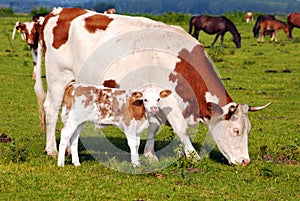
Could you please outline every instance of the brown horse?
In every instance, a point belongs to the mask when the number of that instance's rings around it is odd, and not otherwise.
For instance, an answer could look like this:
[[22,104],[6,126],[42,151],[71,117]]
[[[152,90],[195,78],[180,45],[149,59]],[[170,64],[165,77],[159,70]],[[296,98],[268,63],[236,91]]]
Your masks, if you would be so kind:
[[294,27],[299,28],[300,28],[300,13],[294,12],[292,13],[290,13],[287,17],[287,22],[289,26],[289,35],[290,33],[289,37],[292,39],[293,38],[292,35],[292,31]]
[[268,30],[274,30],[274,33],[272,35],[270,42],[272,42],[275,38],[275,42],[277,42],[278,32],[281,28],[286,34],[288,39],[290,39],[289,34],[289,26],[285,23],[279,20],[262,20],[260,23],[260,25],[261,29],[259,33],[258,42],[264,42],[264,32]]
[[238,49],[239,48],[241,47],[241,37],[237,29],[233,23],[233,22],[224,16],[220,16],[216,17],[203,15],[197,15],[199,16],[195,16],[191,17],[189,27],[189,34],[191,34],[192,32],[193,26],[194,28],[194,32],[193,32],[192,36],[198,40],[199,34],[199,33],[202,29],[205,33],[212,35],[216,34],[216,36],[212,44],[211,45],[213,46],[217,40],[220,35],[221,37],[221,45],[223,45],[223,42],[225,33],[229,31],[233,36],[233,41]]
[[[258,37],[260,28],[260,22],[263,20],[274,20],[276,19],[274,15],[259,15],[257,18],[257,19],[252,31],[253,31],[254,37],[254,38]],[[275,30],[267,30],[269,31],[265,31],[264,35],[272,35],[274,31]]]

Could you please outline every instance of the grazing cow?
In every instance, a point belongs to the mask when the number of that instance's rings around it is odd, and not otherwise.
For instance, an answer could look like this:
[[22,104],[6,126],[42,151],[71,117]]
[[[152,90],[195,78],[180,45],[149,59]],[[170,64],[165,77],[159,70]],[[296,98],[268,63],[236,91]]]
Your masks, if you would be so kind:
[[246,23],[251,23],[253,20],[253,13],[251,12],[247,12],[245,17],[246,21]]
[[33,58],[34,70],[33,69],[32,79],[35,80],[36,78],[36,70],[37,54],[38,40],[39,36],[38,33],[38,28],[40,27],[39,22],[40,17],[42,21],[42,17],[46,15],[34,15],[31,22],[25,22],[23,23],[18,21],[15,25],[13,30],[12,39],[14,39],[16,31],[17,31],[20,33],[22,40],[26,40],[26,44],[30,46],[30,50]]
[[110,8],[112,9],[106,9],[108,10],[104,11],[104,14],[115,14],[116,12],[115,8]]
[[292,12],[294,13],[290,13],[287,17],[287,22],[289,26],[289,35],[290,33],[289,37],[292,39],[293,38],[292,35],[292,31],[294,27],[299,28],[300,28],[300,13],[296,12]]
[[66,87],[62,107],[62,122],[64,123],[64,127],[61,132],[61,139],[59,147],[58,162],[58,166],[64,166],[64,158],[67,144],[70,141],[72,157],[72,162],[75,166],[79,166],[80,164],[78,156],[78,141],[81,130],[85,122],[90,121],[96,124],[97,126],[114,125],[123,130],[126,136],[131,155],[131,161],[134,166],[140,165],[139,161],[138,150],[140,142],[140,138],[139,134],[146,128],[148,127],[148,120],[149,116],[154,115],[159,111],[159,102],[160,98],[166,98],[171,94],[171,90],[164,90],[159,92],[151,88],[147,88],[141,92],[96,86],[83,84],[72,83]]
[[48,155],[56,155],[57,151],[55,135],[56,122],[66,86],[73,80],[82,83],[101,85],[110,80],[123,89],[137,89],[141,87],[146,87],[149,83],[159,90],[163,87],[171,90],[173,95],[168,97],[168,101],[161,100],[159,115],[149,119],[148,139],[145,146],[144,155],[155,158],[154,145],[155,135],[161,123],[167,120],[183,144],[184,150],[187,155],[195,151],[188,134],[188,125],[195,125],[202,121],[207,126],[219,149],[231,164],[247,165],[250,160],[248,152],[248,134],[250,130],[250,123],[248,117],[248,111],[255,111],[263,109],[267,106],[257,107],[251,107],[245,104],[238,104],[230,97],[216,72],[202,45],[182,29],[177,27],[168,25],[145,18],[117,15],[107,15],[77,8],[58,8],[47,15],[41,28],[41,39],[38,50],[38,64],[35,90],[40,108],[45,96],[41,76],[42,53],[44,50],[47,85],[47,92],[44,107],[46,114],[46,145],[45,150]]

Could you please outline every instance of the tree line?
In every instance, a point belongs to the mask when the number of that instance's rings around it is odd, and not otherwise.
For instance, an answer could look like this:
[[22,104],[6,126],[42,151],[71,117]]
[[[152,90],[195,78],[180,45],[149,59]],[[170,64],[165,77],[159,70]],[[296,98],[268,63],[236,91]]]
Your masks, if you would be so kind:
[[175,12],[193,14],[206,14],[219,15],[228,12],[241,11],[245,12],[250,11],[273,14],[286,14],[291,12],[300,11],[300,1],[296,0],[249,0],[245,1],[237,0],[168,0],[98,0],[82,1],[78,1],[46,0],[42,1],[30,0],[25,1],[21,0],[0,0],[0,5],[8,5],[16,12],[30,12],[33,8],[42,6],[50,10],[55,6],[70,7],[80,7],[88,9],[92,9],[99,12],[102,12],[108,8],[113,7],[120,13],[144,13],[159,14],[171,12]]

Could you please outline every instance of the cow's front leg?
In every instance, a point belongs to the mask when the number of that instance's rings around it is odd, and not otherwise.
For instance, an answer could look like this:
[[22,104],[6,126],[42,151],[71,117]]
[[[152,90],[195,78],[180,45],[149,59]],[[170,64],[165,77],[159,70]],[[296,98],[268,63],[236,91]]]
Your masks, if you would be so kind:
[[200,159],[200,158],[193,146],[188,133],[188,126],[182,114],[179,106],[177,101],[175,100],[171,100],[170,97],[167,102],[165,102],[161,99],[161,105],[163,105],[162,110],[166,116],[167,119],[174,131],[178,136],[180,140],[183,145],[185,154],[188,157],[192,156],[196,158],[196,159]]
[[154,149],[156,133],[158,132],[160,125],[159,121],[155,118],[150,118],[149,120],[148,135],[145,146],[144,151],[144,156],[148,158],[150,162],[158,162],[158,159],[156,155],[155,156],[155,151]]
[[[125,129],[125,133],[127,140],[128,145],[130,149],[131,157],[131,163],[132,163],[134,167],[136,167],[140,166],[139,157],[138,151],[140,143],[140,134],[136,132],[136,125],[131,125],[126,131]],[[129,124],[136,124],[136,122],[132,122]]]

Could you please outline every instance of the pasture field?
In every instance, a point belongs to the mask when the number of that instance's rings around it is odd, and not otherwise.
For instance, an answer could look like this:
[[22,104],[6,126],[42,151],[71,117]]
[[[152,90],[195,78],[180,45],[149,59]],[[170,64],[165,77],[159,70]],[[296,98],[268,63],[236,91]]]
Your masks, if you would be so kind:
[[[253,127],[249,136],[249,151],[251,162],[247,167],[229,166],[216,147],[209,156],[196,163],[182,157],[164,169],[146,174],[131,174],[113,170],[94,159],[81,147],[80,158],[83,166],[76,168],[72,166],[69,160],[64,168],[57,168],[56,159],[46,156],[43,151],[45,143],[45,134],[39,132],[39,124],[37,103],[33,88],[34,84],[31,78],[33,68],[31,54],[24,41],[17,35],[15,40],[11,40],[12,29],[16,21],[29,21],[30,17],[25,15],[12,17],[2,17],[0,23],[0,134],[3,141],[5,135],[11,138],[11,142],[0,142],[0,200],[181,200],[300,200],[300,81],[300,28],[293,31],[294,41],[288,41],[281,30],[278,43],[269,43],[266,39],[264,44],[260,44],[253,38],[252,31],[253,24],[247,24],[239,19],[236,24],[242,36],[242,48],[236,49],[232,41],[231,35],[227,33],[224,40],[225,48],[220,47],[218,41],[215,48],[205,48],[213,60],[230,95],[237,103],[246,103],[250,105],[262,105],[272,101],[271,106],[259,112],[248,114]],[[200,124],[198,133],[193,142],[197,149],[202,146],[206,133],[206,127]],[[123,149],[128,150],[124,135],[113,128],[109,128],[107,134],[113,136],[117,136]],[[158,135],[157,146],[163,146],[164,140],[173,135],[168,128],[164,128]],[[201,32],[199,38],[204,46],[210,45],[214,37]],[[171,23],[180,25],[187,31],[189,17],[183,16],[180,21]],[[57,141],[62,124],[58,123]],[[167,17],[164,21],[171,22]]]

